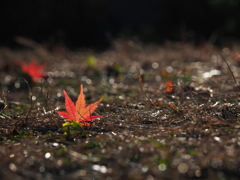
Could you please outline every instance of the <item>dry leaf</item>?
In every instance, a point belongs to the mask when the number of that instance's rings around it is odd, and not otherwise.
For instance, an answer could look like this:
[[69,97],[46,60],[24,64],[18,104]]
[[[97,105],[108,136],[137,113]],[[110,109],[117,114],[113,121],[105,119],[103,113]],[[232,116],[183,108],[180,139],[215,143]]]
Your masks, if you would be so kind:
[[173,93],[174,91],[174,83],[172,81],[168,80],[165,84],[166,88],[165,89],[165,93]]

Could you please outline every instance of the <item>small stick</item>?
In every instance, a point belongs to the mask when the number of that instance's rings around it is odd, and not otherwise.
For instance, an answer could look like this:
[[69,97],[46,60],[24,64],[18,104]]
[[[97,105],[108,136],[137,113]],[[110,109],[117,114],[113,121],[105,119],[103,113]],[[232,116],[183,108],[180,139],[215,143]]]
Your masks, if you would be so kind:
[[25,120],[27,121],[29,116],[31,112],[33,107],[33,103],[32,98],[33,97],[31,89],[28,82],[24,77],[23,79],[27,85],[29,90],[29,96],[31,104],[31,106],[26,116]]
[[221,56],[223,60],[226,64],[229,70],[230,71],[233,78],[235,82],[235,83],[240,90],[240,87],[234,75],[232,70],[231,69],[231,68],[226,60],[220,52],[216,50],[220,56]]
[[153,103],[146,94],[143,89],[143,86],[142,79],[139,67],[137,67],[138,75],[138,81],[141,92],[145,97],[147,101],[148,100],[153,106]]

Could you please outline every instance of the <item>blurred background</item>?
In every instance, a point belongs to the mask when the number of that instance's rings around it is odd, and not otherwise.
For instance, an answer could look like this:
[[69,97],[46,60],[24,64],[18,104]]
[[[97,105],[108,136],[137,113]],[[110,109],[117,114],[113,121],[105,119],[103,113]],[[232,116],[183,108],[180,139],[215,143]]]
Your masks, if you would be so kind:
[[19,46],[16,42],[16,37],[22,37],[31,39],[37,42],[51,46],[63,44],[70,48],[77,48],[81,47],[99,49],[101,50],[109,47],[115,38],[138,39],[145,43],[155,43],[160,44],[167,40],[176,41],[189,41],[198,44],[206,42],[210,42],[217,45],[238,42],[240,38],[240,0],[148,0],[60,0],[56,1],[52,0],[2,0],[0,3],[0,46],[5,46],[13,48]]

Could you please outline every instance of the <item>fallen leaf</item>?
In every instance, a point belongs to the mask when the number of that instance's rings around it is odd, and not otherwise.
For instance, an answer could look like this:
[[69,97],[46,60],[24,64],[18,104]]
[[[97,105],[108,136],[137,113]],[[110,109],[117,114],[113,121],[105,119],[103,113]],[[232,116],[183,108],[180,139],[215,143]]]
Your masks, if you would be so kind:
[[154,101],[153,103],[158,106],[163,106],[163,102],[161,101]]
[[69,134],[74,134],[79,133],[83,131],[83,127],[79,122],[75,121],[69,121],[65,123],[62,125],[62,126],[61,130],[67,132]]
[[232,56],[233,59],[239,61],[240,57],[240,54],[238,53],[234,53]]
[[89,122],[101,117],[104,117],[102,116],[91,116],[91,115],[95,110],[97,106],[102,100],[103,99],[101,99],[94,103],[90,105],[86,106],[85,96],[83,91],[83,87],[84,86],[80,85],[80,93],[76,102],[76,107],[70,98],[69,97],[65,90],[63,91],[65,96],[65,104],[67,112],[56,112],[58,113],[64,118],[68,121],[76,121],[80,123],[81,125],[86,126],[90,126],[90,124]]
[[42,73],[41,74],[42,69],[46,66],[44,65],[42,65],[36,66],[34,61],[32,62],[28,65],[25,63],[22,64],[22,71],[30,76],[35,83],[39,78],[43,78],[47,76],[46,75]]
[[168,80],[165,84],[166,88],[165,89],[165,93],[173,93],[174,91],[174,83],[172,81]]

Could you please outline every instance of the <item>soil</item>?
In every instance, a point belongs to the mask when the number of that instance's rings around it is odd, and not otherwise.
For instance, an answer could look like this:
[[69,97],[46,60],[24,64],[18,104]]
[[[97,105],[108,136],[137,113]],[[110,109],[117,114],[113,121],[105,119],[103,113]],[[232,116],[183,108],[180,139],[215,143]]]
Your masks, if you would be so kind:
[[[6,48],[0,48],[1,105],[0,120],[0,175],[2,180],[33,180],[98,179],[114,180],[119,179],[143,180],[166,179],[239,179],[240,173],[240,152],[239,95],[240,58],[238,44],[231,47],[215,47],[210,44],[195,46],[191,44],[166,42],[163,46],[145,45],[138,42],[118,40],[114,42],[112,48],[103,52],[95,52],[88,49],[70,50],[63,46],[50,48],[32,43],[28,43],[26,48],[19,50],[13,50]],[[104,117],[94,120],[91,125],[73,133],[62,131],[62,124],[66,121],[56,111],[65,111],[63,91],[64,89],[75,103],[80,90],[80,84],[83,84],[88,105],[103,98],[93,115],[103,115]],[[20,66],[22,62],[29,63],[34,60],[37,65],[45,64],[44,72],[49,76],[37,82],[32,82],[20,73]],[[166,82],[172,82],[171,87],[166,87]]]

